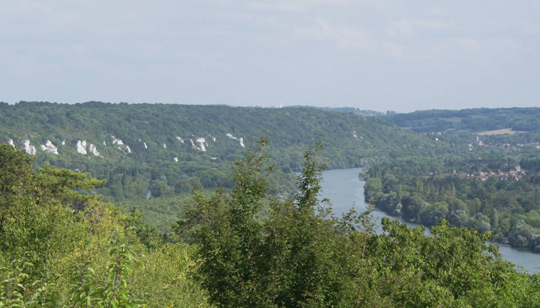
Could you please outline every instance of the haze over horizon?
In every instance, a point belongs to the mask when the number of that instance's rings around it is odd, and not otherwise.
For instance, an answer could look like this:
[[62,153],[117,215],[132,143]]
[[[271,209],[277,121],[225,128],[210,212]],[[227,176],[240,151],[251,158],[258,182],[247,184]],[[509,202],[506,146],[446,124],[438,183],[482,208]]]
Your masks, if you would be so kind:
[[70,103],[93,101],[141,103],[221,104],[236,106],[274,107],[296,105],[357,108],[365,110],[408,112],[417,110],[540,106],[540,60],[540,2],[529,0],[517,3],[503,0],[478,3],[459,0],[450,2],[374,0],[265,0],[130,1],[6,0],[1,7],[0,50],[0,101],[12,103],[20,101],[43,101]]

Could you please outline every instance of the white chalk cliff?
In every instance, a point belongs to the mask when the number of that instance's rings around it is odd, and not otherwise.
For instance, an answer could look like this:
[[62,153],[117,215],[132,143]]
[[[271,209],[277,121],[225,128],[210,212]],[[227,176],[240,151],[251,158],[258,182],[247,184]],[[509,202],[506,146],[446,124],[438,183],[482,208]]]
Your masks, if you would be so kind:
[[53,154],[58,155],[58,150],[56,146],[49,140],[47,140],[45,145],[40,145],[40,149],[45,152]]
[[236,137],[230,133],[227,133],[226,136],[231,139],[236,140],[240,142],[240,146],[243,147],[245,147],[245,145],[243,141],[243,137],[239,138]]
[[36,151],[37,153],[35,146],[34,146],[30,144],[30,140],[26,139],[22,141],[24,142],[23,143],[24,149],[25,150],[27,154],[32,155],[36,155]]
[[86,148],[87,144],[86,140],[78,140],[76,145],[76,149],[78,153],[83,155],[87,155],[87,151]]

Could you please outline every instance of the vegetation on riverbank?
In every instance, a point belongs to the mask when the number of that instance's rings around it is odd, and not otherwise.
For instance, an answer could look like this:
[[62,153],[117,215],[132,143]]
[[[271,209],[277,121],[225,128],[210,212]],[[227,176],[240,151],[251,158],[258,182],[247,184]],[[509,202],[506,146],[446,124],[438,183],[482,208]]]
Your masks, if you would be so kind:
[[[540,300],[540,276],[515,272],[513,265],[501,259],[496,246],[485,245],[488,234],[479,234],[471,229],[451,227],[445,222],[433,228],[430,236],[424,236],[423,227],[411,229],[400,223],[383,220],[384,234],[374,234],[368,213],[350,213],[341,218],[328,216],[331,212],[317,200],[322,167],[317,160],[318,148],[308,151],[299,181],[299,191],[294,198],[282,201],[268,197],[268,174],[271,170],[264,148],[254,149],[236,164],[232,193],[219,190],[211,197],[195,192],[193,204],[175,227],[176,241],[165,244],[135,213],[127,216],[93,196],[81,196],[76,190],[101,183],[87,175],[66,170],[47,168],[35,173],[27,156],[7,145],[0,145],[0,244],[0,307],[208,307],[212,305],[224,307],[371,307],[375,306],[394,307],[537,307]],[[260,217],[260,210],[270,209],[269,215]]]
[[540,253],[540,209],[538,203],[540,199],[540,190],[538,186],[540,182],[540,159],[522,152],[519,156],[514,155],[505,157],[498,155],[486,156],[482,159],[465,158],[441,160],[412,157],[400,159],[373,167],[366,172],[368,177],[365,187],[365,198],[387,213],[421,224],[429,226],[437,224],[442,218],[456,226],[472,228],[482,233],[491,232],[497,242],[510,244],[512,247],[529,249]]

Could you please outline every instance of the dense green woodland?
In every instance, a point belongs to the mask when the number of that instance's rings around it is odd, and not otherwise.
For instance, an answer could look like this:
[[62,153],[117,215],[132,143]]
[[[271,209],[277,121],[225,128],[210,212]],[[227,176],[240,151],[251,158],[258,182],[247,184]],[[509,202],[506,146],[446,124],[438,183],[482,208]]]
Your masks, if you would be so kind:
[[[174,225],[175,236],[165,244],[142,220],[139,213],[123,214],[96,196],[80,195],[79,190],[103,184],[87,174],[47,167],[36,172],[32,166],[32,158],[8,145],[0,145],[0,307],[370,307],[540,307],[540,276],[516,272],[513,265],[501,259],[496,246],[485,244],[490,234],[480,234],[470,229],[450,227],[445,221],[432,228],[430,236],[424,236],[423,226],[412,229],[400,223],[383,220],[384,232],[380,236],[374,233],[369,213],[350,213],[341,218],[330,216],[330,207],[318,200],[322,167],[319,161],[320,144],[305,153],[302,171],[298,179],[298,192],[291,198],[280,200],[269,196],[269,174],[274,167],[268,160],[267,142],[263,140],[235,163],[232,192],[219,189],[209,196],[197,190],[184,218]],[[268,215],[259,215],[263,209],[268,209]]]
[[[516,248],[526,248],[540,253],[540,170],[537,166],[540,159],[519,159],[515,157],[504,159],[497,156],[489,158],[474,160],[470,159],[438,161],[413,158],[400,159],[371,168],[368,172],[369,177],[365,186],[365,196],[379,208],[391,214],[428,226],[437,224],[439,220],[445,219],[454,225],[470,227],[482,232],[491,231],[496,242],[507,243]],[[522,166],[523,170],[518,172],[516,166]]]
[[[0,129],[5,145],[0,145],[0,307],[267,307],[539,307],[540,297],[540,276],[516,272],[513,265],[501,259],[496,247],[485,244],[489,239],[540,252],[540,138],[537,108],[479,109],[456,111],[431,111],[385,115],[348,108],[322,110],[303,106],[277,109],[207,106],[110,104],[97,102],[71,105],[31,102],[23,102],[13,105],[0,103]],[[350,213],[342,217],[333,217],[327,203],[318,201],[322,163],[332,168],[364,166],[366,199],[387,212],[432,227],[426,238],[423,227],[412,229],[396,222],[383,221],[384,234],[374,234],[369,213]]]
[[[459,137],[464,142],[474,142],[479,133],[483,143],[489,146],[501,149],[515,148],[536,149],[540,144],[540,108],[499,108],[493,109],[481,108],[479,109],[451,110],[434,110],[420,111],[404,114],[390,114],[382,118],[401,127],[425,134],[437,134],[447,137]],[[482,135],[484,132],[506,129],[510,130],[512,134],[500,133]]]
[[408,127],[415,131],[427,133],[436,132],[456,133],[465,132],[479,132],[504,128],[511,128],[516,131],[540,132],[540,108],[495,108],[493,109],[483,108],[477,109],[451,110],[433,110],[419,111],[403,114],[390,114],[385,118],[390,121],[401,127]]
[[446,219],[453,225],[470,227],[481,232],[491,231],[496,242],[509,244],[513,247],[540,252],[540,122],[540,108],[512,108],[508,109],[475,109],[452,111],[436,110],[391,115],[385,118],[403,127],[432,136],[454,138],[456,143],[467,144],[467,151],[449,151],[444,155],[410,155],[406,153],[401,157],[375,165],[364,172],[367,179],[365,190],[366,200],[373,202],[375,206],[393,215],[428,226],[437,224],[439,220]]
[[187,277],[187,270],[196,262],[190,257],[194,248],[184,244],[164,244],[142,221],[139,214],[135,212],[130,215],[121,214],[113,205],[101,202],[99,197],[82,195],[76,191],[103,184],[84,173],[77,173],[63,169],[45,168],[36,173],[33,167],[31,158],[7,145],[0,145],[0,307],[140,307],[144,302],[152,303],[149,307],[185,306],[206,305],[206,294]]
[[[295,172],[300,171],[303,152],[318,141],[322,141],[327,148],[321,156],[331,168],[355,167],[397,156],[404,152],[444,152],[446,148],[431,138],[398,128],[372,116],[326,111],[308,107],[294,107],[277,109],[218,106],[145,104],[113,104],[97,102],[70,105],[41,102],[21,102],[14,105],[0,103],[0,143],[11,143],[19,148],[27,148],[35,157],[36,167],[52,166],[88,173],[107,182],[89,193],[104,195],[105,201],[113,201],[126,210],[138,207],[142,209],[143,218],[162,232],[170,232],[170,223],[181,217],[180,210],[192,189],[201,186],[210,190],[219,187],[232,188],[232,163],[263,135],[270,140],[269,152],[276,165],[271,177],[269,189],[271,194],[284,199],[294,193]],[[77,151],[78,143],[81,148],[85,141],[83,154]],[[47,148],[48,140],[55,148]],[[204,142],[198,143],[199,138],[204,138]],[[94,147],[99,156],[92,153]]]
[[[322,155],[331,168],[355,167],[402,152],[442,151],[441,147],[433,147],[433,140],[398,128],[372,116],[327,111],[306,107],[294,107],[277,109],[212,106],[150,104],[112,104],[97,102],[70,105],[39,102],[21,102],[14,105],[0,103],[0,132],[2,144],[11,142],[20,148],[24,148],[24,141],[35,148],[36,162],[41,168],[46,165],[88,172],[99,179],[107,179],[106,184],[97,191],[109,200],[144,199],[149,190],[153,197],[173,195],[190,191],[193,186],[201,185],[207,188],[232,187],[230,166],[245,149],[242,145],[251,146],[263,135],[271,142],[270,155],[278,164],[273,176],[282,180],[295,171],[299,171],[303,151],[318,141],[322,141],[328,149]],[[40,146],[47,146],[47,140],[56,148],[58,155],[42,150]],[[84,142],[86,155],[77,152],[77,142]],[[99,156],[92,154],[91,145],[97,150]]]
[[[36,167],[52,166],[84,172],[107,181],[88,193],[103,195],[106,201],[114,201],[125,213],[134,208],[141,209],[144,220],[163,233],[170,232],[170,224],[182,217],[181,212],[193,188],[202,187],[209,191],[218,187],[233,189],[231,164],[263,135],[270,140],[269,155],[277,163],[269,182],[269,193],[283,200],[294,193],[294,172],[300,170],[303,151],[319,140],[327,147],[320,157],[332,168],[367,166],[391,166],[399,169],[402,158],[412,156],[414,161],[423,161],[427,169],[394,175],[402,184],[394,187],[386,186],[378,198],[377,207],[401,216],[402,201],[396,201],[391,192],[408,196],[412,194],[419,177],[426,187],[435,187],[439,192],[441,184],[421,178],[432,174],[447,173],[463,168],[462,172],[499,172],[500,166],[510,158],[514,165],[540,159],[537,148],[540,144],[540,108],[481,109],[420,111],[407,114],[379,113],[351,108],[330,108],[320,109],[308,107],[269,108],[247,108],[223,106],[200,106],[149,104],[130,105],[93,102],[72,105],[37,102],[21,102],[14,105],[0,103],[0,131],[4,142],[23,148],[36,157]],[[473,227],[480,231],[492,230],[498,241],[533,250],[540,250],[539,225],[535,218],[536,209],[535,170],[531,171],[521,182],[510,185],[500,181],[494,184],[494,176],[486,183],[471,179],[453,178],[456,197],[467,205],[457,205],[442,194],[434,197],[433,190],[426,190],[421,199],[431,204],[444,202],[456,208],[441,208],[442,214],[433,216],[429,211],[423,214],[420,206],[406,206],[407,212],[414,208],[414,215],[408,212],[404,217],[428,225],[436,223],[437,218],[445,217],[453,224]],[[520,133],[477,135],[483,132],[502,129]],[[493,161],[489,167],[474,162],[487,157]],[[485,218],[493,215],[495,208],[499,222]],[[371,172],[368,176],[382,176]],[[488,205],[477,207],[478,202]],[[395,191],[401,186],[402,193]]]

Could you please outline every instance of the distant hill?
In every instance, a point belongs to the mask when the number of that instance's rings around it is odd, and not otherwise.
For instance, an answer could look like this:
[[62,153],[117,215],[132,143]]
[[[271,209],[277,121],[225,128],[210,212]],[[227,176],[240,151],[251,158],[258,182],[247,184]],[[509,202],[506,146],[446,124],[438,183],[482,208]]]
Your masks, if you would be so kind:
[[512,129],[513,131],[540,132],[540,108],[498,108],[494,109],[482,108],[478,109],[450,110],[433,110],[419,111],[403,114],[394,114],[383,117],[388,121],[402,127],[411,129],[417,132],[430,133],[434,132],[449,133],[476,133],[486,131],[505,129]]
[[345,113],[351,113],[365,115],[384,115],[384,113],[376,111],[370,110],[363,110],[358,108],[350,107],[321,107],[320,109],[327,111],[331,111]]
[[218,106],[151,104],[115,104],[96,102],[69,105],[43,102],[21,102],[14,105],[0,103],[0,142],[12,144],[24,149],[31,155],[35,155],[37,166],[48,164],[80,171],[87,171],[99,178],[104,178],[109,181],[99,192],[118,200],[145,197],[150,190],[153,196],[182,192],[199,183],[206,187],[230,186],[227,171],[241,152],[254,145],[260,137],[265,136],[270,140],[270,154],[277,162],[277,172],[289,173],[300,169],[303,152],[320,140],[327,149],[321,154],[331,168],[339,168],[361,166],[372,160],[377,160],[407,152],[415,153],[444,151],[443,143],[385,122],[375,117],[351,113],[331,112],[309,107],[261,108]]

